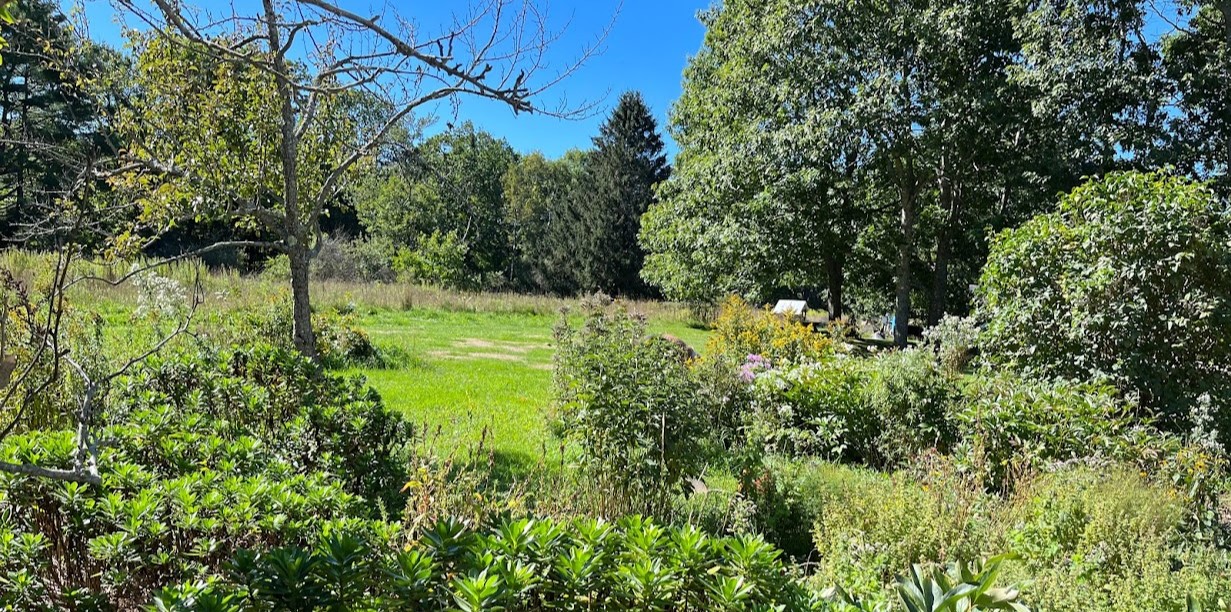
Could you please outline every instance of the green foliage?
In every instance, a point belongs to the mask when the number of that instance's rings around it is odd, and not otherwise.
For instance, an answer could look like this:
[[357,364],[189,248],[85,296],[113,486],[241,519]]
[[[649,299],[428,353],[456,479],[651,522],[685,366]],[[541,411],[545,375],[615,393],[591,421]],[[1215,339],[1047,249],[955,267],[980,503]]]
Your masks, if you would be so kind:
[[1031,578],[1023,590],[1029,600],[1046,610],[1184,610],[1187,598],[1213,606],[1231,584],[1231,561],[1226,550],[1184,542],[1184,509],[1176,490],[1151,484],[1136,473],[1114,469],[1072,469],[1042,478],[1031,485],[1008,518],[1007,545],[1023,556],[1024,563],[1012,573]]
[[983,562],[970,563],[962,562],[950,563],[944,568],[925,568],[919,565],[913,565],[909,575],[899,580],[899,594],[908,612],[953,612],[1001,610],[1011,610],[1015,612],[1029,612],[1029,608],[1019,601],[1019,591],[1015,588],[993,587],[1001,566],[1005,561],[1016,557],[1012,555],[1001,555]]
[[954,373],[960,373],[966,370],[973,360],[978,349],[979,332],[973,319],[950,316],[945,316],[936,325],[924,331],[926,343],[935,349],[939,360],[943,367]]
[[[519,157],[506,141],[466,122],[418,143],[402,142],[407,150],[357,183],[352,195],[360,220],[372,235],[400,249],[423,252],[429,260],[437,256],[444,243],[448,249],[460,250],[467,274],[486,275],[507,273],[511,256],[507,234],[502,178]],[[416,278],[424,282],[448,281],[436,270],[414,269],[429,275]],[[458,273],[461,269],[448,269],[447,274]],[[436,266],[440,262],[432,261],[428,266]]]
[[89,180],[72,187],[78,177],[80,160],[108,158],[112,153],[107,138],[106,109],[120,94],[120,88],[109,83],[112,71],[120,71],[125,63],[120,54],[105,46],[91,41],[75,28],[58,3],[47,0],[24,0],[20,3],[0,1],[0,104],[4,117],[0,124],[0,234],[6,242],[45,247],[47,236],[30,237],[29,224],[45,221],[58,200],[71,190],[101,185],[102,181]]
[[398,250],[392,259],[392,267],[401,280],[456,289],[470,287],[475,284],[466,262],[468,247],[453,233],[442,234],[438,231],[434,231],[429,235],[421,237],[413,249],[403,247]]
[[[396,513],[403,501],[397,489],[405,480],[405,441],[411,432],[400,415],[389,413],[359,379],[332,378],[290,350],[256,346],[221,356],[206,353],[157,358],[115,385],[102,431],[99,465],[103,485],[95,487],[0,472],[0,588],[0,605],[30,610],[70,607],[91,599],[104,609],[131,609],[146,602],[154,590],[168,583],[216,575],[225,561],[240,548],[308,544],[337,522],[354,522],[383,508]],[[72,465],[75,442],[71,431],[40,431],[6,438],[0,445],[0,461],[66,468]]]
[[682,610],[820,610],[823,604],[796,581],[773,547],[756,537],[714,538],[691,528],[667,529],[634,516],[615,523],[587,520],[562,523],[521,519],[504,521],[490,530],[474,530],[459,522],[447,520],[432,525],[405,551],[346,533],[325,536],[314,549],[282,549],[237,555],[225,581],[191,583],[162,591],[154,601],[155,610],[327,609],[332,610],[396,609],[401,610]]
[[574,199],[584,187],[586,153],[572,149],[560,160],[547,160],[540,152],[526,155],[508,169],[503,179],[506,214],[511,241],[518,257],[514,273],[519,286],[560,294],[573,294],[578,287],[574,245],[578,228],[573,218]]
[[[338,368],[362,366],[383,367],[394,364],[401,356],[395,351],[382,351],[373,344],[368,334],[359,325],[354,313],[347,309],[332,308],[311,314],[316,335],[316,353],[321,364],[329,368]],[[211,330],[211,344],[224,347],[228,342],[241,346],[255,337],[282,347],[291,348],[292,312],[289,296],[280,293],[277,298],[261,307],[237,313],[224,323]]]
[[[200,222],[219,218],[235,222],[238,230],[255,229],[283,234],[287,228],[270,220],[286,214],[284,198],[269,195],[283,194],[284,176],[270,168],[281,168],[280,104],[274,75],[251,62],[236,62],[202,44],[161,34],[133,34],[132,44],[135,63],[131,85],[138,94],[131,103],[119,106],[111,125],[127,144],[126,154],[137,163],[111,180],[118,198],[131,198],[141,204],[137,228],[151,228],[158,234],[187,219]],[[291,177],[305,202],[297,209],[303,229],[317,226],[319,207],[309,202],[325,189],[329,169],[349,154],[350,139],[356,128],[338,96],[322,96],[297,149],[296,176]],[[122,253],[143,245],[136,232],[116,235],[114,244]],[[310,248],[312,236],[294,236],[290,244]],[[176,167],[176,172],[150,174],[149,168]],[[220,38],[210,42],[225,46],[236,41]],[[269,53],[258,55],[268,61]]]
[[576,237],[572,256],[582,291],[602,291],[617,295],[645,295],[649,290],[640,277],[644,256],[638,240],[642,216],[654,201],[654,188],[669,176],[670,169],[654,115],[638,92],[623,93],[611,114],[600,127],[599,135],[594,138],[595,150],[585,158],[585,189],[577,192],[573,200],[575,219],[573,227]]
[[808,325],[780,316],[774,315],[766,309],[759,310],[752,307],[740,297],[732,295],[727,297],[720,307],[712,326],[713,332],[706,346],[706,360],[727,360],[742,364],[750,355],[758,355],[768,360],[775,366],[806,363],[824,359],[833,353],[833,343],[828,336],[814,332]]
[[610,490],[612,507],[603,512],[662,512],[668,507],[670,494],[680,489],[683,477],[700,474],[708,422],[696,382],[690,375],[686,356],[676,344],[647,333],[645,320],[618,307],[610,309],[598,299],[583,303],[583,322],[575,328],[565,316],[556,327],[557,350],[554,375],[555,403],[562,437],[579,445],[581,465],[602,490]]
[[1210,178],[1221,193],[1226,196],[1231,188],[1231,105],[1224,94],[1226,75],[1231,73],[1231,38],[1227,34],[1231,16],[1231,6],[1212,2],[1188,0],[1179,3],[1189,15],[1184,27],[1176,29],[1164,38],[1161,46],[1163,71],[1180,92],[1178,110],[1180,114],[1171,125],[1176,137],[1172,144],[1175,156],[1185,169],[1196,175]]
[[989,486],[1008,490],[1026,472],[1040,469],[1055,463],[1095,457],[1114,458],[1134,442],[1134,424],[1131,418],[1132,406],[1120,400],[1110,386],[1090,383],[1038,382],[1007,375],[990,375],[970,379],[964,389],[964,400],[957,416],[964,439],[962,453],[969,468],[983,474]]
[[977,484],[962,479],[943,460],[926,464],[919,477],[904,473],[888,475],[862,470],[819,464],[804,468],[807,472],[798,477],[799,495],[807,496],[809,512],[801,516],[813,526],[813,539],[819,561],[813,581],[824,586],[838,585],[861,598],[889,598],[883,590],[899,573],[915,564],[978,558],[996,548],[988,519],[991,500],[986,499]]
[[952,414],[959,398],[956,378],[942,370],[930,353],[914,350],[887,354],[869,359],[840,356],[816,363],[769,371],[755,377],[753,409],[745,421],[749,442],[768,451],[793,455],[811,455],[881,466],[901,465],[930,448],[946,452],[958,441],[958,431]]
[[1198,397],[1208,393],[1219,408],[1220,431],[1231,412],[1221,407],[1231,401],[1231,263],[1231,212],[1202,185],[1158,174],[1120,173],[1090,182],[1064,197],[1057,212],[1039,217],[996,238],[980,286],[980,317],[987,322],[983,346],[992,361],[1032,375],[1084,380],[1105,376],[1124,392],[1139,395],[1141,405],[1181,422]]
[[166,409],[222,421],[234,432],[250,432],[276,450],[292,466],[305,473],[323,472],[336,476],[347,491],[369,502],[370,507],[397,513],[404,502],[397,490],[404,482],[411,427],[399,413],[389,411],[363,378],[329,375],[288,347],[257,345],[220,354],[205,349],[199,353],[155,358],[126,379],[115,392],[117,399],[110,416],[116,427],[123,427],[124,419],[148,406],[162,406]]
[[[322,237],[320,252],[312,259],[310,274],[313,279],[318,280],[385,282],[393,280],[393,271],[390,266],[391,248],[384,242],[372,239],[360,240],[348,240],[338,237]],[[289,258],[285,255],[278,255],[265,263],[262,269],[262,276],[282,281],[289,281],[291,274]]]

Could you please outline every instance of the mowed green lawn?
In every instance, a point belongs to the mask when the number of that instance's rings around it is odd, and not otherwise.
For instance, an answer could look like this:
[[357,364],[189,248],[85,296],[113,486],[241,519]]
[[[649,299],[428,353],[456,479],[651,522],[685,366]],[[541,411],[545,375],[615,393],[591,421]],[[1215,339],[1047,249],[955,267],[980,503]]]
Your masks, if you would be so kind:
[[[548,426],[551,397],[552,329],[559,317],[533,314],[472,313],[417,309],[405,311],[379,311],[361,317],[360,323],[378,347],[398,347],[410,356],[407,365],[395,369],[359,369],[391,408],[402,411],[430,432],[441,432],[434,442],[439,451],[472,447],[487,430],[489,447],[510,462],[537,461],[546,445],[553,444]],[[675,321],[650,321],[651,332],[673,334],[700,350],[708,333]]]

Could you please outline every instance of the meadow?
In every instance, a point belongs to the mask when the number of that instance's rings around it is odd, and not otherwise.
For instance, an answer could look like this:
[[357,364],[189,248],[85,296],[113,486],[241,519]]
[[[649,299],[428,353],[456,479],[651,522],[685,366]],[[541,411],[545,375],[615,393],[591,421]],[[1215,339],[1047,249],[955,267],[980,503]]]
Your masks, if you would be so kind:
[[[552,443],[547,424],[551,401],[551,372],[554,350],[552,330],[560,316],[531,312],[464,312],[427,307],[405,310],[360,308],[357,324],[370,335],[375,346],[406,356],[403,366],[349,369],[345,372],[363,374],[391,408],[402,412],[429,432],[440,430],[436,438],[441,447],[474,444],[486,433],[489,447],[513,462],[536,461]],[[652,332],[671,334],[702,350],[709,333],[682,320],[680,311],[659,308],[649,319]]]

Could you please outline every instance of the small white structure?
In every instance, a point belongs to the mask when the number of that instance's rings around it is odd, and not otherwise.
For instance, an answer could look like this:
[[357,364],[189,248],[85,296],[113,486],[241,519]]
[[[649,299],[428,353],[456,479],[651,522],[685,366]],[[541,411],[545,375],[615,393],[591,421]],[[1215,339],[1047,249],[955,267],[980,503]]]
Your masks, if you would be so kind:
[[806,301],[802,300],[779,300],[773,310],[773,314],[787,317],[796,320],[803,320],[806,316],[808,309],[808,305]]

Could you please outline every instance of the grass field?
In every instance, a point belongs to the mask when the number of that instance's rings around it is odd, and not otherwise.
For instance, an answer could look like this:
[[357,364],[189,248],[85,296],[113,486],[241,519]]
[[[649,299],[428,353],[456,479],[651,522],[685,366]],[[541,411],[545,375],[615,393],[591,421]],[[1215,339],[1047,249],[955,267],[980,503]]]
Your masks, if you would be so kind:
[[[379,310],[360,317],[360,324],[379,347],[402,349],[409,357],[405,365],[397,368],[352,370],[365,375],[391,408],[401,410],[430,431],[441,431],[436,444],[442,447],[473,445],[487,429],[491,448],[511,463],[537,460],[550,440],[547,420],[551,399],[552,328],[559,317],[534,313],[461,312],[427,309]],[[656,333],[670,333],[701,349],[708,334],[675,320],[650,318],[649,328]]]
[[[364,374],[390,407],[404,412],[430,432],[440,431],[434,442],[438,446],[471,446],[487,430],[491,449],[513,461],[537,460],[551,439],[548,427],[551,394],[552,330],[562,308],[576,308],[578,299],[503,293],[471,293],[411,285],[316,281],[312,288],[314,306],[319,309],[343,308],[358,314],[358,322],[378,347],[393,348],[408,356],[406,363],[389,369],[356,369],[349,372]],[[188,288],[199,281],[206,299],[195,325],[203,332],[236,312],[263,309],[287,297],[286,281],[208,271],[196,262],[179,262],[158,271]],[[156,340],[153,330],[132,321],[138,294],[131,282],[114,287],[98,283],[76,287],[70,298],[104,319],[107,350],[123,357],[141,351]],[[701,351],[708,333],[688,326],[689,312],[682,305],[656,301],[628,302],[626,307],[647,317],[651,333],[671,333]],[[47,255],[11,250],[0,252],[0,266],[32,281],[50,274],[51,259]],[[79,273],[114,279],[128,270],[128,265],[104,266],[79,262]]]

